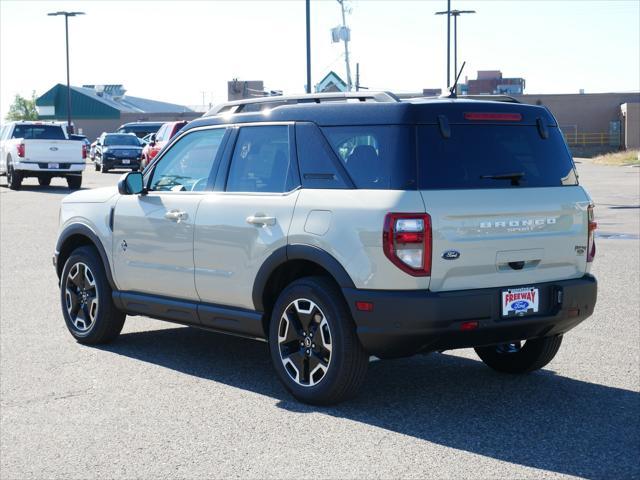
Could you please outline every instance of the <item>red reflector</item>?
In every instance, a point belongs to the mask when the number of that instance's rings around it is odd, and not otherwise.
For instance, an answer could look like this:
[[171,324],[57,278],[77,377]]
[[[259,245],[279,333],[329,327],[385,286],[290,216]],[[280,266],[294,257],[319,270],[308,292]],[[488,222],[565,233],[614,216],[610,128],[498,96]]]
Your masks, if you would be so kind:
[[358,301],[357,300],[356,305],[357,310],[366,312],[370,312],[374,310],[374,305],[372,302]]
[[567,314],[569,318],[576,317],[578,316],[580,312],[579,308],[569,308],[567,312]]
[[479,325],[479,321],[468,321],[460,324],[460,330],[463,331],[467,331],[477,329]]
[[398,232],[395,236],[396,242],[401,244],[410,243],[422,243],[424,237],[422,232]]
[[466,120],[494,121],[518,121],[522,120],[522,115],[518,113],[498,113],[476,112],[468,112],[463,114]]

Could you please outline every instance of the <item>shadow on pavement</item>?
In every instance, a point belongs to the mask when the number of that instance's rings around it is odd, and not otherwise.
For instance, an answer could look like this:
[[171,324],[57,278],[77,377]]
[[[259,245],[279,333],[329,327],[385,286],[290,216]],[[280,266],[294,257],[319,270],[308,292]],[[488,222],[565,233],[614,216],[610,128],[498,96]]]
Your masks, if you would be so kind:
[[445,446],[524,466],[589,478],[637,478],[640,474],[640,393],[562,377],[547,370],[524,376],[512,376],[495,373],[478,361],[442,354],[371,363],[366,384],[357,399],[331,408],[312,407],[296,402],[279,383],[272,368],[267,344],[188,328],[181,327],[138,333],[124,334],[112,344],[101,349],[278,399],[279,408],[300,413],[320,412],[374,426]]

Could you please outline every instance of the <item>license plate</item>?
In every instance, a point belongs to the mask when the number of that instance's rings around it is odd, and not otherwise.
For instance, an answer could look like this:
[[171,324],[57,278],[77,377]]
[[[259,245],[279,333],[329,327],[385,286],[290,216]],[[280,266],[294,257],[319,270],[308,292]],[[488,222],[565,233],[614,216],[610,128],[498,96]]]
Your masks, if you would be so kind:
[[48,163],[48,169],[58,169],[60,168],[59,163]]
[[506,317],[521,316],[537,313],[539,310],[539,292],[538,288],[532,287],[521,288],[509,289],[502,292],[502,316]]
[[129,164],[130,164],[130,160],[128,159],[124,159],[123,158],[122,163],[126,165]]

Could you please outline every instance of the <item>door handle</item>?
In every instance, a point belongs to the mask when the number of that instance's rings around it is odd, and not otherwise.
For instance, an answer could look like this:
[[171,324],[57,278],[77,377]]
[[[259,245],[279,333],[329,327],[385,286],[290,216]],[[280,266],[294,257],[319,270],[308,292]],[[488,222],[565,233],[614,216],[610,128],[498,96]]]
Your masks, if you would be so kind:
[[256,215],[254,216],[250,216],[246,218],[246,222],[253,225],[268,226],[272,226],[276,224],[276,218],[268,216],[260,215]]
[[165,218],[172,221],[180,222],[188,219],[188,214],[184,211],[183,211],[175,209],[174,210],[170,210],[165,213]]

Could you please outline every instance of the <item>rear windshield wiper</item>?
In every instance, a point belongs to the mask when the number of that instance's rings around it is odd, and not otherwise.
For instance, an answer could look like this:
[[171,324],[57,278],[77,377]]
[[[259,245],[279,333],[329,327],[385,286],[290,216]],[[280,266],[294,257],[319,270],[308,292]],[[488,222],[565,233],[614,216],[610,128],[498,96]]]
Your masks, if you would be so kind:
[[510,180],[512,186],[518,186],[521,179],[525,176],[524,172],[515,172],[513,173],[509,173],[490,175],[483,175],[479,178],[484,179],[506,180]]

